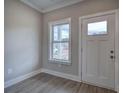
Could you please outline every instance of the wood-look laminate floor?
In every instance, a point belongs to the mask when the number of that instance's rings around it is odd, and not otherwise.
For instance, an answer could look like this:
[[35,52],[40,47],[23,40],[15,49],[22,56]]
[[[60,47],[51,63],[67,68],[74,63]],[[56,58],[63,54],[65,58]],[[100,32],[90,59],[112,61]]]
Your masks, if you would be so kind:
[[117,93],[115,92],[114,91],[102,88],[90,85],[81,83],[74,81],[58,77],[50,75],[45,73],[40,73],[42,74],[39,74],[35,76],[21,82],[10,87],[6,88],[4,93]]

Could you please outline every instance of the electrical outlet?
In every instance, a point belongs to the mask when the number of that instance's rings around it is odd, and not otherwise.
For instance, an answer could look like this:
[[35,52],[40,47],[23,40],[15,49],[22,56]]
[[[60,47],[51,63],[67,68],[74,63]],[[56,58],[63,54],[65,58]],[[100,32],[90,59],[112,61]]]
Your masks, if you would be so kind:
[[8,74],[14,73],[13,72],[13,70],[9,68],[8,70]]

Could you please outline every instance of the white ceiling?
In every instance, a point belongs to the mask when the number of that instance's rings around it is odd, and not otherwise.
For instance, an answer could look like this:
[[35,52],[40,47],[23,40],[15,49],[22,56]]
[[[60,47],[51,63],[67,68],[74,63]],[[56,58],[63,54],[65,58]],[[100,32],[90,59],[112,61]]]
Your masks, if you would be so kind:
[[85,0],[21,0],[21,1],[30,6],[38,10],[39,11],[44,13],[47,12],[60,8],[70,5],[83,1]]

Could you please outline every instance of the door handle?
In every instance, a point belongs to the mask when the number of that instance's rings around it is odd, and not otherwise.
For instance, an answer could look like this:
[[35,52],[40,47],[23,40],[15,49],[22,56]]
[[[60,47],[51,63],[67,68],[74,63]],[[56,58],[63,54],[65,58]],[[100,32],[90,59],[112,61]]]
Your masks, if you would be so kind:
[[114,53],[113,49],[112,51],[111,49],[110,53]]
[[114,59],[116,57],[114,56],[110,56],[111,59]]

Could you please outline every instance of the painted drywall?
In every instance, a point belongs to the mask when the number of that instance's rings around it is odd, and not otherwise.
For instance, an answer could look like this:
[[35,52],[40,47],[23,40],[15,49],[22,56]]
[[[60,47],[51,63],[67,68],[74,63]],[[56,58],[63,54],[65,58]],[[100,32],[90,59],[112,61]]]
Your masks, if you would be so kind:
[[33,9],[34,8],[29,7],[18,0],[5,0],[5,64],[4,62],[5,68],[5,82],[11,80],[15,78],[29,73],[41,68],[42,62],[42,25],[43,20],[41,19],[43,18],[42,14]]
[[[78,40],[79,24],[79,17],[82,16],[91,14],[95,13],[102,12],[115,9],[118,9],[118,0],[85,0],[85,1],[80,3],[63,8],[59,9],[57,9],[48,13],[45,13],[43,16],[43,30],[44,28],[43,37],[44,37],[43,40],[43,66],[42,64],[43,68],[45,68],[51,70],[60,72],[73,75],[78,75],[79,64],[78,61]],[[60,66],[59,64],[53,63],[48,62],[48,56],[49,50],[48,52],[49,46],[48,44],[49,40],[49,36],[48,31],[49,33],[48,27],[48,23],[52,21],[54,21],[65,18],[69,18],[67,17],[71,17],[71,28],[72,26],[71,31],[72,29],[71,34],[71,48],[72,48],[71,52],[72,60],[72,64],[70,65],[64,65]]]

